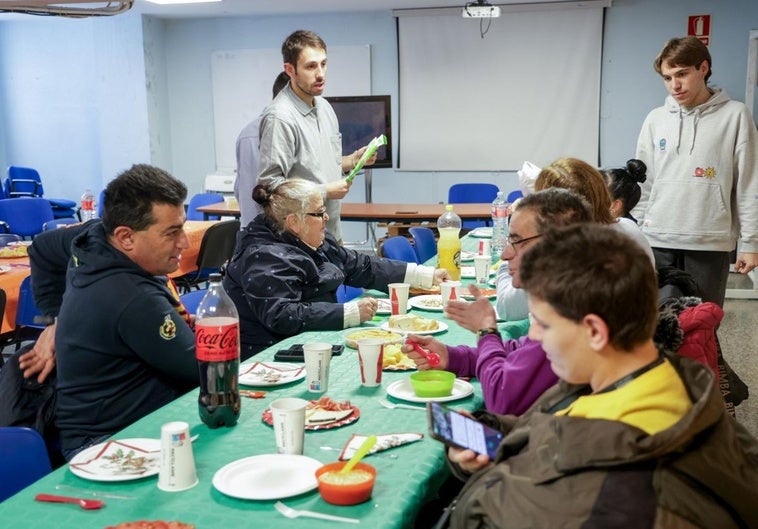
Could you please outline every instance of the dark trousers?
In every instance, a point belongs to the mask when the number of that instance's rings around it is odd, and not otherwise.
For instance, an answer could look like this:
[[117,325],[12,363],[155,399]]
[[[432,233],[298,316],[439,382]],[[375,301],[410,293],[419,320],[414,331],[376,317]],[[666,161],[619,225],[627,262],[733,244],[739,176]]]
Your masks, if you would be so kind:
[[731,260],[730,252],[700,251],[658,248],[653,248],[657,268],[665,266],[672,266],[687,272],[699,287],[701,300],[713,302],[723,307],[727,282]]

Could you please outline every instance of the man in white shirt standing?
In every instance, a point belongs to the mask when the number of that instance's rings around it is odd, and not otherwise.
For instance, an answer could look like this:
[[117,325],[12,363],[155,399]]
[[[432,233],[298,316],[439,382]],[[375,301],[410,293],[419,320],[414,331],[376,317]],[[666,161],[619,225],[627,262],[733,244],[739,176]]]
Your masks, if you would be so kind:
[[706,85],[711,73],[711,56],[706,46],[694,36],[669,40],[654,62],[654,68],[662,77],[669,94],[664,105],[649,112],[639,135],[636,157],[648,166],[648,179],[642,186],[642,198],[633,212],[654,250],[657,267],[674,266],[688,272],[700,288],[703,301],[711,301],[723,306],[731,254],[741,238],[741,249],[734,264],[735,272],[747,274],[758,265],[758,136],[752,116],[744,104],[730,99],[723,89],[711,89]]
[[[322,96],[325,87],[327,67],[327,48],[325,42],[313,32],[299,29],[286,38],[282,46],[284,69],[290,79],[289,83],[263,112],[260,128],[260,149],[259,184],[272,186],[287,178],[296,177],[311,181],[321,186],[329,219],[326,226],[338,241],[342,240],[340,221],[341,201],[350,189],[350,185],[343,176],[354,168],[366,148],[362,148],[347,156],[342,156],[341,140],[337,118],[330,104]],[[373,155],[364,165],[372,165],[377,158]]]

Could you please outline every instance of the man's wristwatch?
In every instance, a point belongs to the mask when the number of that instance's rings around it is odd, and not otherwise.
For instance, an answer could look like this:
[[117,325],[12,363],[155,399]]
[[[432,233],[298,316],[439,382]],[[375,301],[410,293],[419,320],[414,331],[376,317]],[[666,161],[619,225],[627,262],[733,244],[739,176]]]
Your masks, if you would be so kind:
[[483,336],[487,335],[494,334],[499,336],[500,335],[499,331],[497,327],[489,327],[478,330],[476,333],[477,335],[477,339],[481,339]]

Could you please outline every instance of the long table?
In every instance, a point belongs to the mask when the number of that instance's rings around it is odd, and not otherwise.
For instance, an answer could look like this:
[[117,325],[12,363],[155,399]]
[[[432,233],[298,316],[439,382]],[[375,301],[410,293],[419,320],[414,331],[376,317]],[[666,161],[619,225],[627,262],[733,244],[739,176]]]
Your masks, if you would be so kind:
[[[213,475],[226,464],[247,456],[276,453],[273,429],[262,421],[262,414],[274,399],[289,396],[312,399],[318,396],[307,391],[303,380],[286,385],[268,388],[264,399],[244,399],[239,423],[233,428],[209,429],[198,418],[196,389],[119,432],[114,438],[158,438],[161,425],[170,421],[188,421],[192,435],[200,434],[192,446],[200,483],[188,491],[173,493],[158,490],[156,476],[123,482],[95,482],[77,477],[64,466],[0,504],[0,519],[4,528],[27,528],[31,519],[37,525],[65,529],[100,528],[126,521],[145,520],[180,520],[201,527],[250,527],[305,528],[325,522],[304,518],[286,519],[274,510],[272,501],[241,500],[226,496],[212,486]],[[425,433],[423,440],[367,457],[366,461],[377,468],[378,476],[372,499],[359,505],[342,508],[325,503],[315,490],[282,501],[293,507],[361,519],[361,527],[382,529],[411,527],[418,510],[448,475],[443,444],[429,438],[424,411],[383,408],[377,400],[387,396],[386,389],[389,384],[409,376],[409,372],[384,372],[381,386],[374,388],[361,387],[357,351],[346,347],[344,353],[332,359],[328,396],[338,400],[348,400],[360,409],[360,417],[356,422],[337,428],[306,432],[304,454],[324,463],[336,460],[340,450],[354,434]],[[39,493],[77,494],[55,489],[58,484],[88,491],[129,496],[136,499],[105,499],[106,507],[96,511],[84,511],[73,505],[34,503],[33,496]],[[345,331],[307,332],[285,340],[250,359],[241,368],[253,361],[271,361],[276,350],[293,344],[314,341],[343,343]],[[441,312],[413,311],[447,323],[448,329],[435,337],[448,344],[475,344],[474,335],[446,319]],[[483,400],[478,381],[471,380],[475,393],[449,404],[469,410],[482,407]],[[518,337],[527,331],[528,321],[499,324],[503,336]],[[467,240],[463,248],[475,247],[476,240]],[[366,323],[364,327],[381,325],[382,321]]]
[[[359,203],[343,202],[340,218],[345,221],[378,222],[409,222],[436,221],[445,210],[445,204],[413,204],[391,203]],[[491,219],[491,203],[475,203],[473,204],[454,204],[454,210],[462,219],[471,220],[482,220],[486,221]],[[225,202],[214,204],[196,208],[205,215],[217,215],[240,217],[240,210],[238,205],[230,205]]]

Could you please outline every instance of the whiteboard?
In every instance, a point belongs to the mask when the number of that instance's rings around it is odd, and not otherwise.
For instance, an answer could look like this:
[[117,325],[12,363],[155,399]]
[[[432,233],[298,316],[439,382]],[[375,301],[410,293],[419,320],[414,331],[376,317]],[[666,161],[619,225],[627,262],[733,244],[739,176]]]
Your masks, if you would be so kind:
[[[250,122],[254,120],[272,99],[272,86],[276,77],[283,69],[281,49],[243,49],[213,52],[211,59],[211,66],[216,162],[217,172],[232,173],[236,167],[235,143],[240,131]],[[328,66],[324,96],[350,96],[371,95],[370,45],[360,46],[328,46]]]

